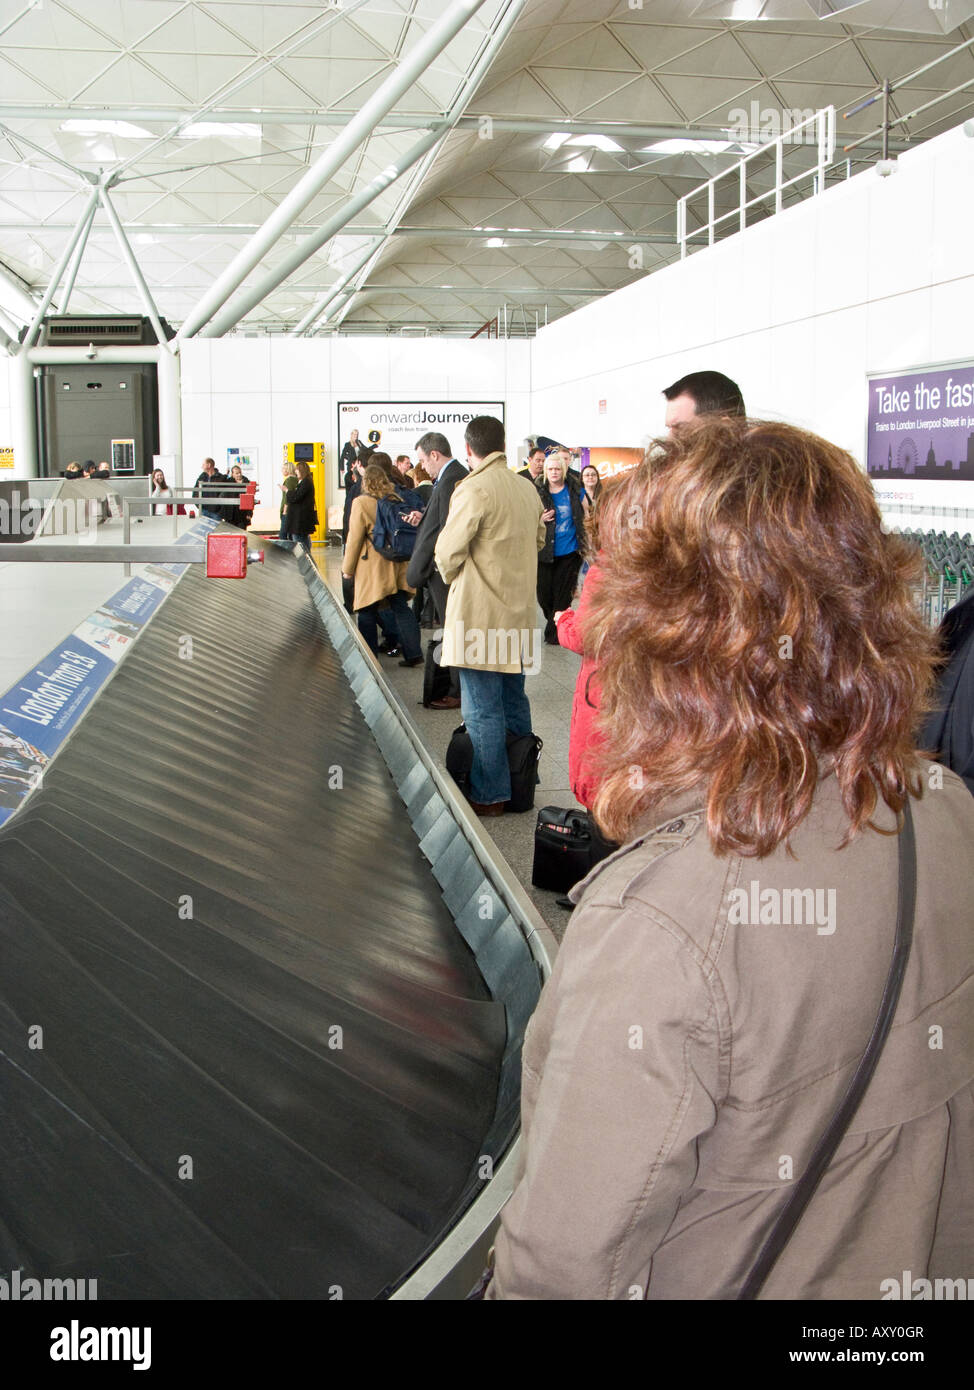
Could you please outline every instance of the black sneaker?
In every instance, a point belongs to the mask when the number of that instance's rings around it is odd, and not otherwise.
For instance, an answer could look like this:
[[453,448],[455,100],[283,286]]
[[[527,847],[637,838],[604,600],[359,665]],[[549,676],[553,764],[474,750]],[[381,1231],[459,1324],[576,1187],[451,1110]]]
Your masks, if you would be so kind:
[[403,667],[413,668],[423,663],[424,659],[422,655],[412,658],[405,658],[400,660],[398,664]]
[[401,655],[401,648],[397,646],[398,647],[385,647],[379,649],[381,655],[391,658]]

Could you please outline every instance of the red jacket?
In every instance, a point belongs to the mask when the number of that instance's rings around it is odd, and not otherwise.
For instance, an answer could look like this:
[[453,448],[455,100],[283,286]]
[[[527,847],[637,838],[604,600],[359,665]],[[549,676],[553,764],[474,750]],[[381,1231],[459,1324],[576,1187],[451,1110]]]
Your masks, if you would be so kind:
[[592,564],[586,574],[578,609],[563,612],[556,623],[559,645],[584,656],[576,682],[571,719],[569,753],[569,780],[572,791],[578,801],[587,809],[591,806],[597,786],[597,781],[590,769],[593,751],[600,741],[594,726],[600,703],[600,692],[594,661],[583,655],[581,639],[581,627],[595,589],[600,581],[600,573],[596,565]]

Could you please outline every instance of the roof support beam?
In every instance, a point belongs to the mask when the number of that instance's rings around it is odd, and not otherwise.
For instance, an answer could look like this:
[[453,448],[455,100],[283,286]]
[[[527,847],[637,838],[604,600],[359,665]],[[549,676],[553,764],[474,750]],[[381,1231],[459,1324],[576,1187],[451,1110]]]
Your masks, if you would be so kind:
[[[342,229],[347,236],[368,237],[391,235],[397,237],[415,237],[446,240],[474,240],[495,236],[514,241],[554,241],[573,242],[600,241],[616,243],[676,245],[676,233],[646,233],[607,231],[592,229],[536,229],[495,227],[431,226],[400,225],[390,232],[381,226],[349,224]],[[129,232],[164,237],[189,236],[250,236],[258,230],[257,224],[226,224],[214,223],[181,225],[129,223]],[[0,231],[71,232],[74,223],[13,223],[0,221]],[[318,229],[310,224],[293,225],[286,234],[314,233]]]
[[166,335],[161,325],[157,309],[113,205],[108,195],[107,187],[99,185],[98,191],[100,199],[126,264],[142,300],[144,309],[152,324],[160,350],[168,352]]
[[59,308],[60,314],[67,314],[71,296],[87,242],[89,232],[95,217],[96,208],[93,206],[90,211],[80,237],[78,241],[69,267],[64,291]]
[[[58,120],[86,118],[135,122],[170,122],[184,126],[204,116],[211,123],[340,127],[351,123],[358,113],[353,111],[302,111],[262,108],[206,109],[189,115],[179,107],[144,108],[81,106],[26,106],[0,102],[0,119]],[[647,124],[621,121],[490,115],[494,131],[500,133],[545,135],[560,132],[572,134],[600,134],[629,139],[660,139],[675,138],[704,141],[725,139],[732,130],[740,138],[737,128],[713,125]],[[389,113],[376,123],[376,130],[445,128],[445,120],[442,114]],[[464,115],[456,122],[457,130],[480,130],[483,117],[479,115]],[[891,149],[899,145],[904,150],[917,144],[916,138],[907,137],[898,142],[891,142]],[[143,161],[147,150],[141,150],[137,158]],[[870,142],[878,147],[879,139]]]
[[[508,0],[506,7],[497,21],[490,37],[475,60],[473,68],[468,71],[456,101],[449,112],[445,129],[428,152],[402,192],[385,230],[385,234],[371,259],[355,277],[351,293],[344,296],[337,322],[340,323],[350,308],[356,293],[368,279],[390,237],[402,220],[430,172],[449,133],[463,116],[467,106],[480,87],[524,8],[525,0]],[[339,306],[333,303],[325,317],[330,318]],[[493,137],[492,125],[486,128]],[[483,124],[478,121],[478,131]]]
[[215,315],[209,324],[200,331],[200,337],[218,337],[225,333],[345,227],[352,218],[375,200],[385,189],[418,161],[426,151],[442,137],[431,131],[393,163],[381,171],[317,230],[299,242],[252,286],[243,291]]
[[[385,227],[382,239],[355,274],[360,280],[368,275],[373,256],[377,256],[400,220],[415,191],[422,183],[448,133],[462,116],[469,102],[481,84],[522,11],[527,0],[510,0],[465,78],[442,131],[431,131],[412,147],[403,161],[397,161],[398,177],[422,159],[423,163],[411,181],[409,187],[399,201],[390,223]],[[329,294],[307,313],[293,331],[295,336],[302,336],[328,304],[334,313],[334,296]],[[355,199],[348,205],[346,223],[357,208]]]
[[19,315],[22,324],[32,321],[37,306],[36,302],[31,296],[27,283],[0,264],[0,302],[8,315]]
[[58,263],[29,328],[23,344],[22,352],[33,346],[41,324],[79,240],[86,230],[98,200],[99,192],[97,186],[91,188],[84,208],[64,249],[61,259]]
[[308,329],[329,305],[337,306],[338,302],[343,300],[349,292],[346,288],[369,262],[377,248],[374,244],[370,244],[362,255],[357,258],[350,269],[320,298],[315,302],[294,328],[289,332],[289,336],[303,336]]
[[[217,101],[224,101],[235,92],[257,79],[283,58],[305,45],[309,40],[362,7],[368,0],[356,0],[345,8],[339,7],[326,15],[300,34],[296,40],[278,52],[256,59],[236,78],[210,102],[190,113],[178,109],[173,117],[174,123],[170,130],[156,139],[147,147],[133,154],[127,159],[114,166],[112,172],[116,179],[124,169],[137,162],[142,162],[152,151],[176,137],[185,127],[198,121],[204,116],[212,120],[211,111]],[[134,118],[129,115],[120,118],[131,122]]]
[[448,45],[483,4],[485,0],[452,0],[450,6],[364,105],[339,137],[335,139],[267,219],[260,230],[236,256],[182,325],[178,336],[184,339],[196,333],[227,300],[361,143],[373,133],[377,123],[395,104]]

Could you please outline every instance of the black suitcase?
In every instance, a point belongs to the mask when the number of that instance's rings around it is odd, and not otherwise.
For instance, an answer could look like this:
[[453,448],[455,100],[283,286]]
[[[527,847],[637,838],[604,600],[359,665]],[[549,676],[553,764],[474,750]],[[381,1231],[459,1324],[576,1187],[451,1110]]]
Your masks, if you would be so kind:
[[619,847],[603,838],[588,813],[580,809],[548,806],[539,810],[536,829],[532,881],[535,887],[564,894],[588,874],[594,865]]
[[[543,746],[542,740],[533,733],[521,736],[507,732],[507,748],[511,779],[511,797],[508,806],[511,811],[522,812],[533,809],[535,788],[539,780],[538,766]],[[447,750],[445,760],[447,770],[465,796],[469,797],[469,787],[473,756],[472,743],[463,723],[454,732]]]

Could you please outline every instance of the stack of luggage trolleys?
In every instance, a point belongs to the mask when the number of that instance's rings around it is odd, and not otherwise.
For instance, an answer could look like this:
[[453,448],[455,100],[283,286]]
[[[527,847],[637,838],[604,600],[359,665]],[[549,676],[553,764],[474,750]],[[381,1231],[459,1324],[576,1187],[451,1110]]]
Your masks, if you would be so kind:
[[907,528],[901,533],[922,549],[925,561],[923,578],[916,592],[918,606],[928,624],[934,627],[939,626],[946,612],[963,597],[974,581],[974,549],[969,532],[960,537],[956,531],[948,536],[946,532],[916,531]]

